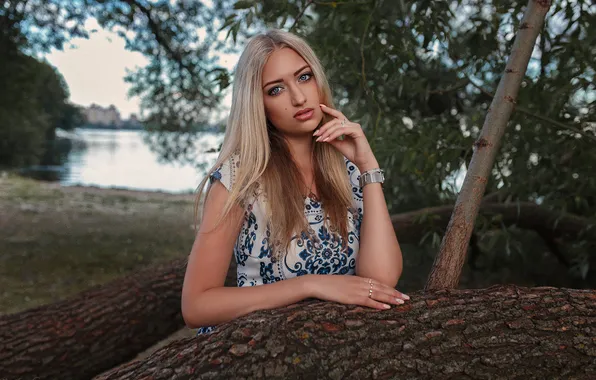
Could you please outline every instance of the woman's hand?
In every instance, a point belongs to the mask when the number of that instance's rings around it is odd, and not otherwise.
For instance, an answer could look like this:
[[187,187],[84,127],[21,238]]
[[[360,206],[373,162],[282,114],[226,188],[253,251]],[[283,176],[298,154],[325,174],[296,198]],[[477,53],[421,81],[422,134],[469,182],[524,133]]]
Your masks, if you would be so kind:
[[[360,125],[349,121],[340,111],[333,109],[321,104],[322,111],[334,117],[334,119],[324,124],[314,132],[313,136],[318,136],[316,142],[327,142],[333,146],[358,167],[361,172],[378,167],[378,164],[364,133]],[[346,137],[342,140],[336,139],[342,135]]]
[[390,308],[390,304],[399,305],[410,299],[409,296],[379,282],[371,279],[353,275],[308,275],[307,281],[308,291],[311,296],[318,299],[346,304],[359,305],[384,310]]

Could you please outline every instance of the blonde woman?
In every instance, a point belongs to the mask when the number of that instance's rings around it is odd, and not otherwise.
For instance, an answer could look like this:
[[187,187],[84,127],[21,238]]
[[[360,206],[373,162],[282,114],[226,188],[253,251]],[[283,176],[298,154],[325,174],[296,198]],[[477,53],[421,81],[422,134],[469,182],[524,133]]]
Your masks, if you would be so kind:
[[[306,42],[291,33],[273,29],[250,40],[240,58],[235,71],[231,109],[221,152],[214,166],[198,188],[198,197],[209,180],[200,226],[189,257],[182,293],[182,312],[186,325],[203,333],[213,331],[214,326],[258,310],[282,307],[307,298],[313,298],[346,304],[356,304],[378,309],[389,309],[391,304],[401,304],[410,297],[394,289],[402,272],[402,254],[389,216],[381,186],[383,175],[360,125],[349,120],[339,111],[334,109],[329,86],[320,62]],[[223,287],[233,253],[237,264],[238,287]]]

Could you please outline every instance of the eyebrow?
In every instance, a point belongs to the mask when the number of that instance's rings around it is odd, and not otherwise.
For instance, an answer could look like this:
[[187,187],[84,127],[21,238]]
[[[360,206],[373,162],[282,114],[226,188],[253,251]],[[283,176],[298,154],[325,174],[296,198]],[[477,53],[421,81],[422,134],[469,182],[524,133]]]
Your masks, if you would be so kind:
[[[264,85],[263,88],[267,87],[269,85],[274,83],[283,82],[283,80],[282,79],[278,79],[269,82]],[[295,71],[293,75],[295,76],[306,68],[309,68],[309,65],[305,65],[299,69],[296,71]]]

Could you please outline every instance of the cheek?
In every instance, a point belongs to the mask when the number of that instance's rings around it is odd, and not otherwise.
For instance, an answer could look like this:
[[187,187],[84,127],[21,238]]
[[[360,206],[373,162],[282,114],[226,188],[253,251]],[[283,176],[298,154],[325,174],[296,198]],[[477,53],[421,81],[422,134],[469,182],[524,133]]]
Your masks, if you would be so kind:
[[286,105],[285,105],[277,99],[270,99],[265,102],[265,111],[267,118],[273,121],[277,121],[283,118],[286,113],[288,109]]
[[313,81],[313,84],[310,86],[308,100],[309,98],[310,103],[314,103],[318,104],[321,103],[321,95],[319,92],[319,86],[318,88],[316,82]]

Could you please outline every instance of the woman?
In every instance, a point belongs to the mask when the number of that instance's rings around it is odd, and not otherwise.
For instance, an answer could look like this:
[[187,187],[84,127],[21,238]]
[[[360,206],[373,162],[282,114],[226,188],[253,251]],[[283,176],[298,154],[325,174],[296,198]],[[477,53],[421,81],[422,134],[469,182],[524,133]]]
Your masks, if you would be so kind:
[[[231,110],[220,155],[214,166],[198,188],[199,197],[207,180],[211,180],[203,206],[202,221],[190,254],[182,292],[182,312],[186,325],[192,328],[201,327],[199,333],[213,331],[213,326],[258,310],[282,307],[310,297],[347,304],[356,304],[379,309],[389,309],[391,304],[401,304],[410,297],[394,289],[402,272],[402,255],[390,219],[382,190],[382,173],[359,124],[351,122],[333,106],[328,83],[318,58],[303,40],[288,32],[273,30],[250,39],[240,58],[235,72]],[[233,252],[236,260],[238,287],[223,287]]]

